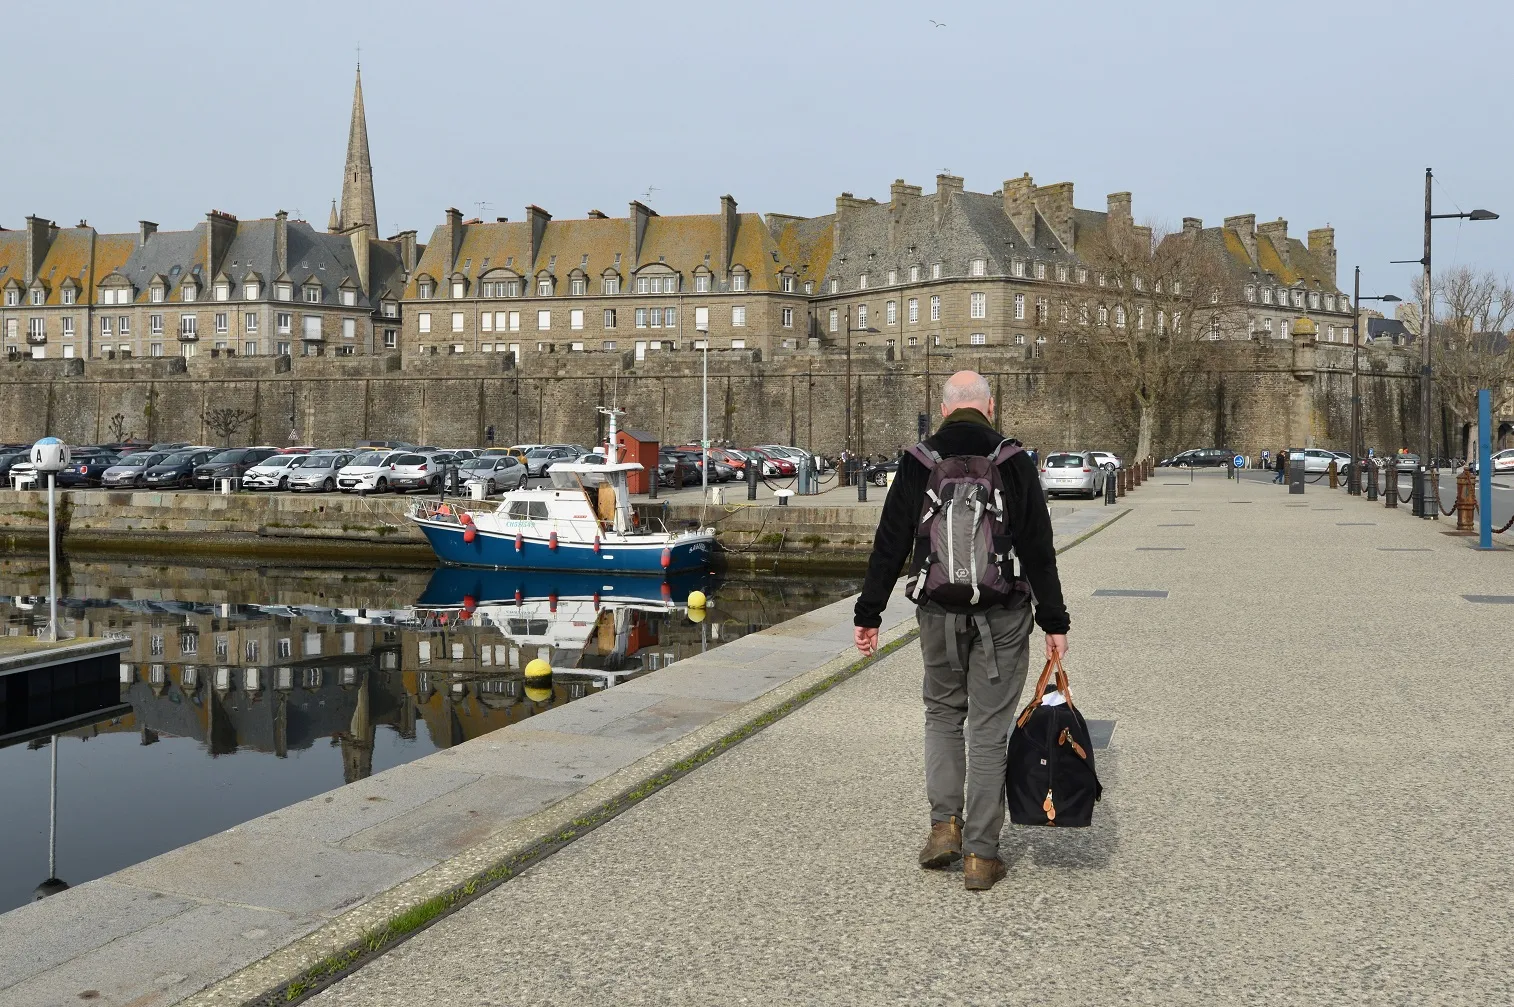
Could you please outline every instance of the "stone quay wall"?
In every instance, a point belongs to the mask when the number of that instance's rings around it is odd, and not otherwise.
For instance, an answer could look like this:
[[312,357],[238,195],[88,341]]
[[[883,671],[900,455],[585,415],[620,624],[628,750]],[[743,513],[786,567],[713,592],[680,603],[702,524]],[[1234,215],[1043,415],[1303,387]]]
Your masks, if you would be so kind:
[[[0,364],[0,441],[26,442],[51,433],[73,443],[109,442],[117,437],[216,443],[212,410],[236,410],[244,419],[227,440],[240,443],[303,443],[346,445],[368,438],[457,446],[485,444],[490,427],[496,443],[597,441],[606,423],[594,407],[615,403],[626,411],[622,426],[652,433],[666,443],[697,442],[701,432],[701,358],[697,351],[675,351],[637,361],[629,354],[528,354],[518,367],[509,354],[426,357],[193,359],[20,361]],[[998,402],[1001,429],[1042,450],[1097,447],[1129,454],[1136,444],[1136,414],[1126,405],[1111,401],[1096,375],[1079,372],[1076,363],[1056,367],[1029,347],[911,350],[901,360],[870,346],[850,355],[851,397],[860,454],[889,454],[915,441],[921,412],[936,422],[942,380],[954,370],[973,368],[987,376]],[[1213,367],[1185,377],[1183,399],[1163,411],[1155,428],[1154,451],[1158,456],[1191,447],[1220,445],[1251,455],[1288,446],[1350,447],[1351,347],[1297,340],[1220,343]],[[829,350],[764,359],[755,351],[712,351],[709,360],[710,437],[737,444],[784,442],[835,455],[845,446],[848,363],[844,351]],[[1384,451],[1414,443],[1418,380],[1404,351],[1370,346],[1361,355],[1365,443]]]

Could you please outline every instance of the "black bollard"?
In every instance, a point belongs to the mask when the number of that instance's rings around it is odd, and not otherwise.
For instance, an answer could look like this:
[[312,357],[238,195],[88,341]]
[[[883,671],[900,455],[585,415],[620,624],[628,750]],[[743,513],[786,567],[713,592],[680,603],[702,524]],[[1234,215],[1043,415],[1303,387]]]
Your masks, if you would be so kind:
[[1376,502],[1378,498],[1378,469],[1376,463],[1363,461],[1366,473],[1366,501],[1371,502]]
[[862,459],[858,458],[853,461],[853,467],[854,477],[857,487],[857,497],[859,502],[867,502],[867,480],[865,470],[865,464]]
[[1387,465],[1384,498],[1385,496],[1385,508],[1395,508],[1399,505],[1398,488],[1398,468],[1395,460],[1391,458]]
[[746,463],[744,472],[747,486],[747,499],[754,502],[757,498],[757,488],[760,476],[761,463],[756,457],[748,457]]

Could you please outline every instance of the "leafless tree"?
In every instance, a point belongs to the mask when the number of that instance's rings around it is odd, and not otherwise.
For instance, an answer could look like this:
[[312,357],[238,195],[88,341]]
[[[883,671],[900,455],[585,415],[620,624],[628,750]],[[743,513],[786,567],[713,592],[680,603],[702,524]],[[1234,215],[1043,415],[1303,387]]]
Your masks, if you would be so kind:
[[118,412],[112,416],[108,428],[113,441],[118,443],[130,440],[131,434],[126,428],[124,414]]
[[1154,227],[1110,220],[1104,229],[1079,236],[1078,253],[1082,262],[1075,286],[1054,302],[1037,302],[1036,319],[1055,369],[1092,384],[1094,393],[1102,393],[1115,413],[1133,421],[1136,458],[1151,456],[1155,432],[1172,411],[1181,411],[1195,392],[1198,376],[1209,369],[1215,355],[1215,339],[1234,334],[1243,322],[1235,282],[1220,241],[1203,233],[1163,232]]
[[[1462,424],[1465,432],[1464,457],[1470,457],[1477,413],[1478,390],[1485,388],[1490,391],[1494,417],[1514,404],[1514,353],[1507,330],[1514,317],[1514,290],[1508,278],[1462,265],[1443,272],[1432,282],[1436,305],[1432,335],[1435,375],[1443,403]],[[1411,313],[1418,318],[1420,305],[1410,304]]]
[[240,409],[225,407],[210,408],[202,417],[207,427],[224,445],[229,446],[231,437],[236,433],[249,421],[254,418],[254,414]]

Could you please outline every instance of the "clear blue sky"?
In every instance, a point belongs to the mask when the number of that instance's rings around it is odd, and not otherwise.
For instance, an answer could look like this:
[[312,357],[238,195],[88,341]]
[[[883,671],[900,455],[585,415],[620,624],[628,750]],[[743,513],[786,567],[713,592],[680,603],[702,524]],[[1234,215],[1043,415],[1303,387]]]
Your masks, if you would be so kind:
[[1506,215],[1499,223],[1437,224],[1436,265],[1460,262],[1514,274],[1514,207],[1505,63],[1514,27],[1514,4],[1279,0],[1261,7],[1193,0],[1085,0],[1077,4],[980,3],[971,1],[679,5],[347,2],[227,4],[82,2],[9,5],[4,60],[10,95],[0,226],[18,227],[27,213],[125,231],[143,217],[169,228],[189,227],[213,207],[251,218],[287,208],[322,226],[341,181],[356,46],[360,44],[381,228],[429,233],[447,206],[517,219],[528,202],[567,218],[597,207],[616,216],[651,186],[650,205],[664,213],[712,212],[726,191],[746,210],[821,214],[842,190],[886,199],[890,180],[901,176],[932,191],[935,173],[948,168],[980,192],[1028,170],[1039,182],[1074,181],[1078,206],[1102,210],[1106,192],[1132,190],[1136,217],[1175,225],[1187,214],[1215,223],[1230,213],[1287,218],[1294,236],[1328,222],[1337,228],[1341,286],[1349,290],[1351,265],[1364,266],[1364,292],[1404,291],[1415,267],[1386,262],[1420,256],[1423,168],[1437,170],[1437,211],[1484,206]]

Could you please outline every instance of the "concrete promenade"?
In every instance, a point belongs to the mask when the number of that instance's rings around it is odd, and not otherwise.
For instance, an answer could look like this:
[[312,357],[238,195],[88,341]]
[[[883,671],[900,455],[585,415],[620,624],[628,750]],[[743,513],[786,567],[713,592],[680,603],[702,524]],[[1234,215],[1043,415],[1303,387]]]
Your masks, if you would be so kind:
[[[81,997],[104,1004],[242,1004],[296,978],[376,930],[524,855],[543,840],[599,819],[628,792],[702,761],[705,752],[854,668],[850,601],[844,601],[496,732],[278,811],[0,917],[0,1004],[10,1007],[72,1003]],[[1127,512],[1127,507],[1060,507],[1054,527],[1064,545]],[[895,638],[910,631],[912,606],[898,596],[885,615],[885,630]]]
[[1106,794],[1091,830],[1006,829],[1009,879],[987,895],[963,892],[960,873],[922,872],[913,862],[925,828],[918,648],[908,645],[316,996],[321,1007],[372,1005],[620,1004],[1506,1004],[1514,1000],[1513,832],[1508,828],[1514,759],[1506,740],[1514,702],[1508,634],[1513,605],[1464,598],[1514,595],[1514,552],[1478,553],[1435,528],[1326,491],[1290,497],[1282,487],[1203,475],[1172,486],[1160,475],[1134,496],[1132,512],[1061,559],[1073,623],[1070,669],[1075,699],[1090,717],[1116,720],[1112,745],[1098,753]]

